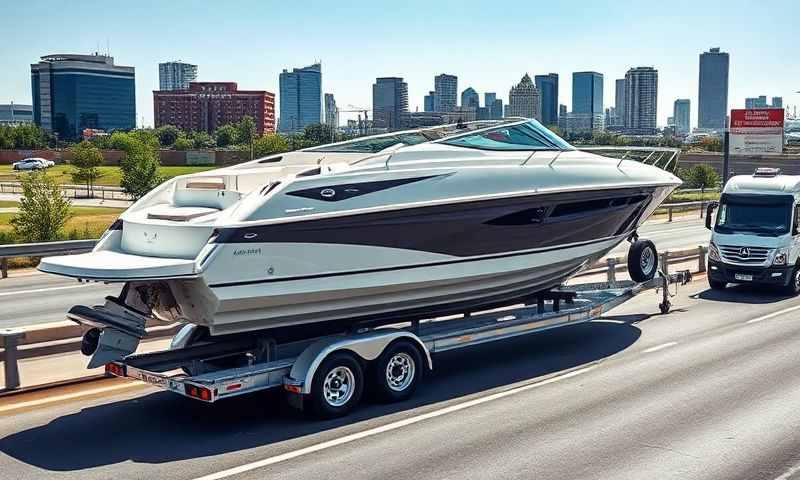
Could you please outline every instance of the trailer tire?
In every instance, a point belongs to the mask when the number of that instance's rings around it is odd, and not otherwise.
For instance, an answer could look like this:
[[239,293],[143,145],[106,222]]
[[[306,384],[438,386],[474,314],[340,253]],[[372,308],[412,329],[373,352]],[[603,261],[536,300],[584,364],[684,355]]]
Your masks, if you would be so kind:
[[337,418],[348,414],[359,402],[363,393],[364,385],[364,376],[361,364],[351,353],[339,351],[331,354],[322,362],[315,372],[308,398],[310,410],[315,416],[325,419]]
[[650,280],[654,277],[658,270],[658,256],[656,248],[652,241],[644,239],[639,239],[632,243],[628,252],[627,265],[629,274],[632,280],[638,283]]
[[422,356],[418,348],[409,342],[401,340],[389,345],[373,364],[371,370],[371,380],[375,398],[379,401],[387,403],[397,402],[406,400],[412,396],[422,376],[424,367]]

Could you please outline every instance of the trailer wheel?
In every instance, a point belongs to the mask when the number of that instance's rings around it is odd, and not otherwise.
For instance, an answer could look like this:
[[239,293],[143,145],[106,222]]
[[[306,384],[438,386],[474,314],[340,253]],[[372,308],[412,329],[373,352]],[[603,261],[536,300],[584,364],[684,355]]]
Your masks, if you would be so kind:
[[362,396],[364,383],[363,370],[359,361],[355,359],[353,355],[345,352],[334,352],[321,363],[314,375],[309,396],[309,405],[311,410],[316,416],[327,419],[344,416],[352,410],[359,402]]
[[658,257],[656,247],[652,241],[644,239],[638,239],[630,246],[628,254],[627,265],[629,274],[632,280],[638,283],[650,280],[654,277],[658,269]]
[[422,357],[418,348],[406,341],[398,341],[388,347],[375,362],[372,371],[372,379],[375,396],[378,400],[389,403],[406,400],[412,396],[422,375],[423,367]]

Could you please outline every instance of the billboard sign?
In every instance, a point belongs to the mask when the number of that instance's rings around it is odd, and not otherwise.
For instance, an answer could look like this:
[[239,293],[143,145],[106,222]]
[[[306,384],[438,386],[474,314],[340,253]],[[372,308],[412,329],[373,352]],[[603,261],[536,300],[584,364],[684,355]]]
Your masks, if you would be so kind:
[[730,154],[781,154],[783,150],[784,136],[784,108],[760,108],[758,109],[737,109],[731,110],[730,130]]

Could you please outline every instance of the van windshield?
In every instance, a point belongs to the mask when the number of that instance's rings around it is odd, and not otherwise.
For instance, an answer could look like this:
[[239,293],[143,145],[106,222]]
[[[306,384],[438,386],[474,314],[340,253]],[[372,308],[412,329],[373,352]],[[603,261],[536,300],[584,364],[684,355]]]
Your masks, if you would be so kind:
[[717,217],[716,232],[723,233],[744,233],[768,236],[778,236],[787,233],[791,227],[791,216],[793,201],[793,197],[789,195],[749,195],[723,194]]

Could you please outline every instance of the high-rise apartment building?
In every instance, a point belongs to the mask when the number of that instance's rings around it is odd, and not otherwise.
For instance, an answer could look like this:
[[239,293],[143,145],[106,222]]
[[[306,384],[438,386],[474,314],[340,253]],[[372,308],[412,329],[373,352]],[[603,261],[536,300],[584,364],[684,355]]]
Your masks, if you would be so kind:
[[625,85],[626,79],[615,79],[615,120],[613,124],[615,126],[624,126],[625,112]]
[[505,114],[506,117],[517,117],[534,118],[541,121],[541,96],[539,91],[527,73],[526,73],[518,84],[511,88],[509,94],[509,100]]
[[701,53],[699,57],[699,83],[698,106],[698,128],[706,130],[723,130],[727,125],[729,66],[729,53],[721,52],[719,48],[712,48],[707,52]]
[[188,89],[189,83],[195,81],[197,78],[198,67],[195,65],[178,61],[159,63],[159,90],[163,91],[174,90],[183,90]]
[[396,130],[401,128],[400,115],[404,112],[408,112],[408,84],[399,77],[383,77],[377,78],[373,88],[373,126],[376,128],[384,128],[390,130]]
[[544,125],[558,125],[558,93],[559,83],[558,74],[554,73],[546,75],[535,75],[535,84],[541,95],[541,120]]
[[222,125],[236,123],[246,116],[253,118],[259,135],[275,131],[275,94],[265,91],[249,91],[239,90],[236,82],[191,82],[188,89],[182,90],[153,91],[155,128],[165,125],[173,125],[184,131],[203,131],[211,134]]
[[480,102],[478,93],[471,87],[469,87],[461,93],[461,107],[472,108],[476,110],[476,112],[479,107]]
[[629,69],[625,76],[625,129],[628,133],[649,135],[657,132],[657,105],[658,71],[651,67],[637,67]]
[[677,99],[674,103],[673,115],[675,131],[676,135],[684,135],[689,133],[691,128],[690,113],[690,99]]
[[434,98],[434,111],[441,112],[451,112],[456,110],[457,104],[457,93],[458,89],[457,82],[457,75],[440,74],[434,78],[435,91]]
[[295,68],[291,71],[284,69],[279,77],[280,91],[280,119],[279,132],[293,132],[302,130],[308,125],[322,122],[322,91],[321,87],[322,81],[321,64],[317,63],[310,66],[299,68]]
[[325,124],[334,128],[335,129],[339,127],[339,113],[334,96],[333,94],[327,93],[324,96],[324,104]]
[[136,127],[135,89],[135,67],[115,65],[113,57],[101,55],[58,54],[41,57],[41,61],[31,65],[31,78],[34,122],[46,130],[54,133],[62,139],[74,139],[79,137],[85,128],[108,130],[128,130]]
[[435,103],[434,100],[435,96],[435,92],[430,90],[428,95],[424,96],[424,111],[427,112],[433,112],[435,107]]

